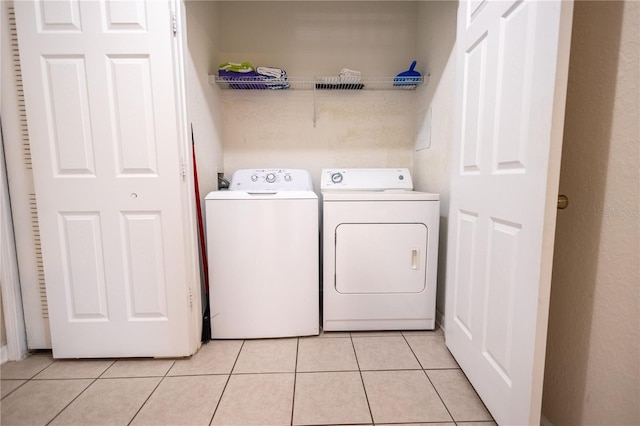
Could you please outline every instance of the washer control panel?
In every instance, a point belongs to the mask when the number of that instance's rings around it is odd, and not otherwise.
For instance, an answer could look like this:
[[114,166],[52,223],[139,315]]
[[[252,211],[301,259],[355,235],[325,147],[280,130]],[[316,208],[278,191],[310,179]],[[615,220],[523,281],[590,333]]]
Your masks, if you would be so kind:
[[313,186],[310,174],[306,170],[296,169],[241,169],[233,173],[229,189],[240,191],[279,191],[286,190],[313,191]]
[[348,169],[323,169],[321,177],[321,190],[379,191],[392,190],[413,190],[411,175],[407,168],[350,168]]

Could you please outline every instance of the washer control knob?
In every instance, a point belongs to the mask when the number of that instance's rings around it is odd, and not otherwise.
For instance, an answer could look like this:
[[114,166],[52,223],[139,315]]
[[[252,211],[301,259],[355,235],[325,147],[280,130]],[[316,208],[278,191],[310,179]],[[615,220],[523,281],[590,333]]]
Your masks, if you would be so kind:
[[343,181],[343,177],[342,173],[338,172],[331,174],[331,181],[334,183],[340,183]]
[[258,176],[254,174],[254,175],[251,176],[251,180],[252,182],[256,182],[258,180]]
[[292,179],[291,175],[287,174],[284,177],[285,181],[290,182]]
[[276,180],[276,175],[273,173],[268,173],[265,178],[268,183],[274,183]]

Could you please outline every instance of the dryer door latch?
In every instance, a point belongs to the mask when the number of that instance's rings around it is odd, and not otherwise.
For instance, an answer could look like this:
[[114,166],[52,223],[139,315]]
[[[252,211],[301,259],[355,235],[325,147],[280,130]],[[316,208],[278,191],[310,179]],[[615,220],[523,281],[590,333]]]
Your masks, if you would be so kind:
[[420,269],[419,260],[419,249],[414,248],[412,249],[411,250],[411,269],[417,270]]

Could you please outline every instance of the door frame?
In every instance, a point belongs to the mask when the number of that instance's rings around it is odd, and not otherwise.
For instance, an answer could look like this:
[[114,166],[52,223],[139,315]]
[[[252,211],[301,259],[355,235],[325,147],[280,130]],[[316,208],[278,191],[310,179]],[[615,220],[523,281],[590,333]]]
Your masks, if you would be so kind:
[[[20,281],[9,192],[9,185],[5,160],[4,149],[5,137],[13,138],[19,128],[19,123],[17,117],[18,106],[7,96],[3,96],[0,112],[0,171],[0,284],[2,296],[2,306],[7,344],[2,349],[0,363],[23,359],[27,353],[27,341],[20,285]],[[9,39],[8,10],[9,2],[3,2],[0,11],[0,32],[3,46],[0,50],[2,69],[0,69],[0,80],[3,84],[3,92],[7,89],[4,80],[11,78],[6,71],[7,66],[12,63],[9,49],[5,48],[5,44]]]
[[190,121],[187,98],[187,91],[186,62],[188,58],[187,41],[187,28],[185,0],[168,0],[175,20],[176,29],[173,41],[173,50],[176,81],[175,88],[180,105],[177,109],[178,116],[177,118],[178,134],[182,136],[178,143],[181,147],[181,154],[186,173],[182,196],[182,205],[185,229],[184,236],[184,248],[186,255],[185,274],[189,282],[193,283],[192,287],[194,303],[189,324],[190,343],[193,353],[200,349],[202,336],[204,296],[199,250],[198,229],[195,195],[194,169],[190,128]]
[[13,225],[10,204],[9,189],[5,165],[4,148],[4,133],[0,127],[0,139],[2,143],[0,147],[0,279],[0,289],[2,296],[2,308],[7,344],[3,347],[0,363],[23,359],[27,353],[26,331],[23,313],[17,257],[14,238]]

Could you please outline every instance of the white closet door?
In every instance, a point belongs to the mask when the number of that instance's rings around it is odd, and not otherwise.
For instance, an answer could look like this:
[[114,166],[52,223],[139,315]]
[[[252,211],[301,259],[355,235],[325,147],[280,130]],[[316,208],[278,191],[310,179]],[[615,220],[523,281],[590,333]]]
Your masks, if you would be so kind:
[[447,345],[498,423],[506,425],[539,425],[556,209],[573,3],[569,1],[526,1],[461,1],[458,14],[458,127],[460,134],[455,146],[448,234],[446,329]]
[[15,4],[41,236],[53,348],[54,357],[181,356],[193,353],[189,330],[191,303],[182,194],[185,184],[182,174],[178,107],[170,3],[158,1],[20,1]]

